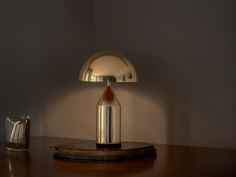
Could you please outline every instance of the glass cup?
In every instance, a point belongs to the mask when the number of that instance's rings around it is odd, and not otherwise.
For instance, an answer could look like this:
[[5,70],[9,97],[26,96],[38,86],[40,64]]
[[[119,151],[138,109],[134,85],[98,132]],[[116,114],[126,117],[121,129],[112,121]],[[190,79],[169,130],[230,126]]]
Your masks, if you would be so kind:
[[6,118],[5,125],[5,141],[7,150],[16,151],[24,151],[28,149],[29,148],[30,130],[30,116],[22,116],[16,115],[18,116],[10,116]]

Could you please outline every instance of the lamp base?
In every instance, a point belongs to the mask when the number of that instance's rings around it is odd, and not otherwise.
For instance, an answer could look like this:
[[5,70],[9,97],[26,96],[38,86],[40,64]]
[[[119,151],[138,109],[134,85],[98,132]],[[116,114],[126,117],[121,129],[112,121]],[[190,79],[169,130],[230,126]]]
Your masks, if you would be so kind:
[[154,145],[148,143],[134,142],[122,142],[119,147],[110,147],[106,146],[98,147],[95,141],[87,140],[82,140],[80,141],[66,144],[58,145],[54,146],[55,151],[54,154],[54,158],[57,159],[65,160],[82,161],[116,161],[121,160],[136,159],[150,157],[155,157],[156,155],[156,150],[154,146]]
[[121,143],[117,144],[98,144],[97,142],[96,147],[97,148],[102,148],[100,149],[105,148],[121,148]]

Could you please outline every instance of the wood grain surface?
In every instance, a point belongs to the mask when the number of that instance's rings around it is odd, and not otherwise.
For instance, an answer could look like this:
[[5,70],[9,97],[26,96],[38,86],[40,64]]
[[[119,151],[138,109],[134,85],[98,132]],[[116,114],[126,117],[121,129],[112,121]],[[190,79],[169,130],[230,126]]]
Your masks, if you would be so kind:
[[65,144],[59,145],[54,146],[55,151],[54,154],[54,158],[59,160],[88,161],[111,161],[126,160],[144,158],[153,156],[153,158],[156,154],[156,151],[154,147],[154,145],[148,143],[136,142],[124,142],[119,146],[104,146],[106,145],[101,146],[96,145],[96,141],[92,140],[75,140],[74,142]]
[[31,139],[29,152],[14,152],[6,151],[2,142],[0,145],[0,177],[104,177],[122,177],[126,176],[145,177],[215,177],[236,177],[236,150],[232,150],[208,148],[191,147],[183,146],[156,145],[157,155],[155,158],[150,158],[113,162],[76,162],[56,160],[53,157],[54,149],[49,147],[61,144],[72,143],[74,140],[70,139],[54,138],[39,137]]

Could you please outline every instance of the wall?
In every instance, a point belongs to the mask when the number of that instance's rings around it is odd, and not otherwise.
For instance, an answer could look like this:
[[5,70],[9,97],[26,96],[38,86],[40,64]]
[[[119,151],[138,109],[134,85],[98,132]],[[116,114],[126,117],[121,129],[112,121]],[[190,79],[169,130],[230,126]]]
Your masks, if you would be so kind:
[[123,0],[115,1],[103,0],[57,1],[51,0],[34,2],[28,1],[24,4],[16,1],[12,2],[4,0],[0,6],[1,30],[0,52],[1,56],[0,71],[1,88],[0,86],[1,135],[3,135],[3,121],[6,115],[26,113],[32,114],[32,136],[39,135],[95,139],[95,106],[104,88],[103,84],[78,83],[78,74],[84,60],[94,52],[105,49],[111,49],[119,51],[129,57],[136,67],[139,77],[139,82],[134,84],[113,84],[114,90],[122,105],[122,139],[126,140],[214,147],[236,148],[236,116],[235,105],[236,97],[235,92],[236,88],[235,53],[235,20],[234,1],[223,1],[219,0],[211,1],[189,1]]
[[[235,24],[236,14],[234,9],[235,5],[235,1],[223,1],[219,0],[209,1],[202,0],[192,1],[179,0],[181,1],[151,0],[147,1],[141,0],[121,0],[117,1],[101,0],[97,0],[95,8],[96,26],[96,50],[110,48],[119,51],[131,58],[136,67],[139,74],[139,83],[134,86],[130,86],[130,97],[134,97],[133,101],[129,100],[129,111],[123,120],[128,122],[123,129],[131,129],[126,135],[128,139],[152,141],[160,143],[182,144],[198,146],[221,147],[236,148],[236,70],[235,51],[236,28]],[[123,104],[125,104],[128,98],[121,95]],[[137,97],[141,99],[134,99]]]
[[91,53],[93,45],[94,23],[94,14],[93,0],[47,0],[33,1],[29,0],[23,1],[11,0],[13,1],[1,0],[0,3],[0,100],[0,139],[3,139],[4,131],[4,121],[6,116],[14,114],[30,114],[32,119],[32,125],[31,132],[32,136],[37,135],[43,135],[45,120],[44,113],[51,101],[63,94],[69,92],[74,89],[79,89],[78,72],[83,61]]

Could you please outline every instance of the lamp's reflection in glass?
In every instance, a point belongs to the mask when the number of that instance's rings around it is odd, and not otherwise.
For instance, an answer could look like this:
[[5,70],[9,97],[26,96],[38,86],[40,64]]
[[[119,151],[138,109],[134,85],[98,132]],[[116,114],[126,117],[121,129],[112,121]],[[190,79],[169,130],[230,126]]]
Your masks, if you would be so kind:
[[31,154],[27,151],[21,152],[14,151],[16,152],[11,151],[7,151],[7,163],[9,175],[11,177],[16,177],[20,176],[25,177],[30,177],[31,175],[30,155]]
[[6,118],[5,125],[5,141],[7,150],[18,151],[24,151],[28,149],[29,147],[30,126],[30,117],[28,116],[10,116]]

